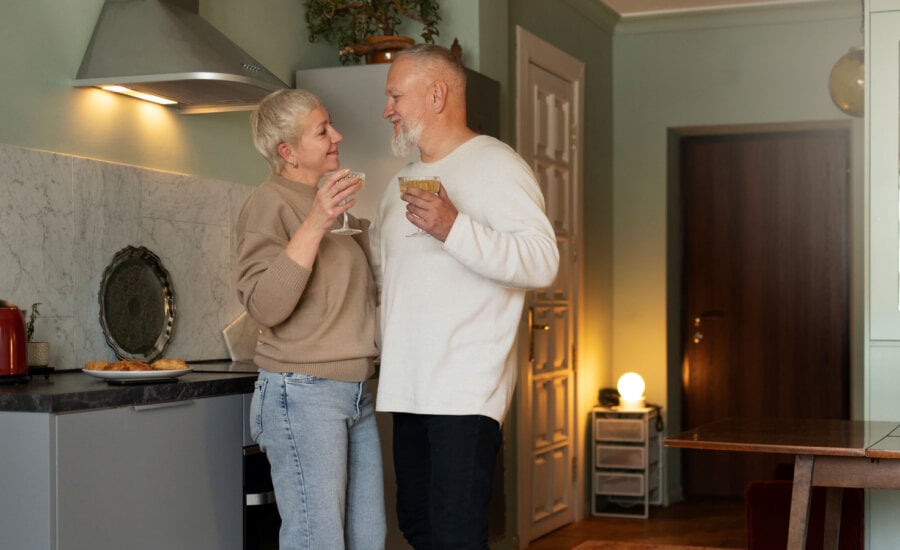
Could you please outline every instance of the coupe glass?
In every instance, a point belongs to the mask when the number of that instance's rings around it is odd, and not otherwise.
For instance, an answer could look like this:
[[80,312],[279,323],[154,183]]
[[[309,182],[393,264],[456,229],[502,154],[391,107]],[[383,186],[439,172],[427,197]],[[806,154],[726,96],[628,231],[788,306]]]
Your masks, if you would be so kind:
[[[436,194],[439,192],[441,184],[439,176],[401,176],[398,178],[399,184],[399,190],[401,195],[410,187],[421,189]],[[427,232],[418,227],[416,231],[405,236],[409,237],[418,236],[428,236]]]
[[[352,235],[361,233],[361,230],[352,228],[348,226],[348,215],[346,211],[343,214],[343,223],[341,227],[336,229],[331,230],[332,233],[340,235]],[[352,179],[358,179],[358,184],[356,190],[357,192],[363,189],[365,182],[365,173],[361,171],[350,171],[343,179],[351,178]],[[343,204],[346,201],[342,201]]]

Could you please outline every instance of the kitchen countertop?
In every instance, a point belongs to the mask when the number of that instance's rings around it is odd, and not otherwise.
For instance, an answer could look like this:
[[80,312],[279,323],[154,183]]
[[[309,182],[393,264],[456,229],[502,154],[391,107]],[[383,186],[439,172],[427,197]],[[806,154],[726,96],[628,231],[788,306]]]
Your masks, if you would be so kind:
[[191,364],[193,372],[178,377],[176,382],[113,385],[104,380],[86,374],[78,370],[53,372],[48,376],[34,375],[28,383],[0,384],[0,412],[60,413],[191,399],[252,392],[257,375],[256,367],[251,363],[220,361]]

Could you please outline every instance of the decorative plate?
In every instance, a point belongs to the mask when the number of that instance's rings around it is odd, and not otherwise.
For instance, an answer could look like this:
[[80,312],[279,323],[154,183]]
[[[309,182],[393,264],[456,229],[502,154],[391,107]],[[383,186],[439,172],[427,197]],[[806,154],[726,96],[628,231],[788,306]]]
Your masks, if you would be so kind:
[[99,293],[100,321],[106,340],[119,359],[130,359],[151,362],[162,355],[173,332],[175,317],[175,297],[167,272],[156,255],[145,247],[128,246],[115,254],[112,261],[104,270]]
[[168,370],[132,371],[99,371],[86,369],[82,369],[83,372],[97,378],[112,380],[134,380],[138,379],[149,380],[179,377],[192,372],[192,368],[186,369]]

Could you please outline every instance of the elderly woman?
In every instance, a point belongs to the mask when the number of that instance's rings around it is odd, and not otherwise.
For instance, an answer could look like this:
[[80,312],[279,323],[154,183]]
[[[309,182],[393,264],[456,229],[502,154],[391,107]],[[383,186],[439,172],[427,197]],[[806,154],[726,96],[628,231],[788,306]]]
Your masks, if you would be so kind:
[[384,547],[385,527],[381,452],[371,396],[366,386],[377,354],[375,330],[375,286],[368,260],[368,223],[350,217],[350,225],[364,231],[353,237],[331,233],[339,217],[356,203],[351,197],[360,182],[339,169],[338,144],[342,139],[320,99],[304,90],[277,90],[262,101],[250,119],[255,147],[269,163],[272,173],[247,199],[236,222],[238,297],[251,317],[264,327],[259,335],[254,360],[260,369],[251,404],[251,432],[270,462],[277,503],[282,520],[280,549],[380,549]]

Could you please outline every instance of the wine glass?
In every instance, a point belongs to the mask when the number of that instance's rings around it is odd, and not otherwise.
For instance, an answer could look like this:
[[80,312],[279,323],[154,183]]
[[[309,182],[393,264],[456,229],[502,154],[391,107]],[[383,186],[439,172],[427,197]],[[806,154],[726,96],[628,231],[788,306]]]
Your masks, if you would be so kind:
[[[343,222],[342,227],[331,230],[331,233],[341,235],[353,235],[361,233],[361,230],[352,228],[348,226],[348,215],[346,211],[343,214]],[[365,182],[365,173],[361,171],[351,171],[343,178],[359,179],[356,190],[357,192],[363,189]],[[342,201],[342,205],[347,201]]]
[[[398,178],[399,184],[399,188],[401,195],[410,187],[421,189],[436,194],[439,192],[441,184],[439,176],[401,176]],[[422,229],[417,227],[417,230],[413,233],[406,235],[406,237],[421,236],[429,235]]]

